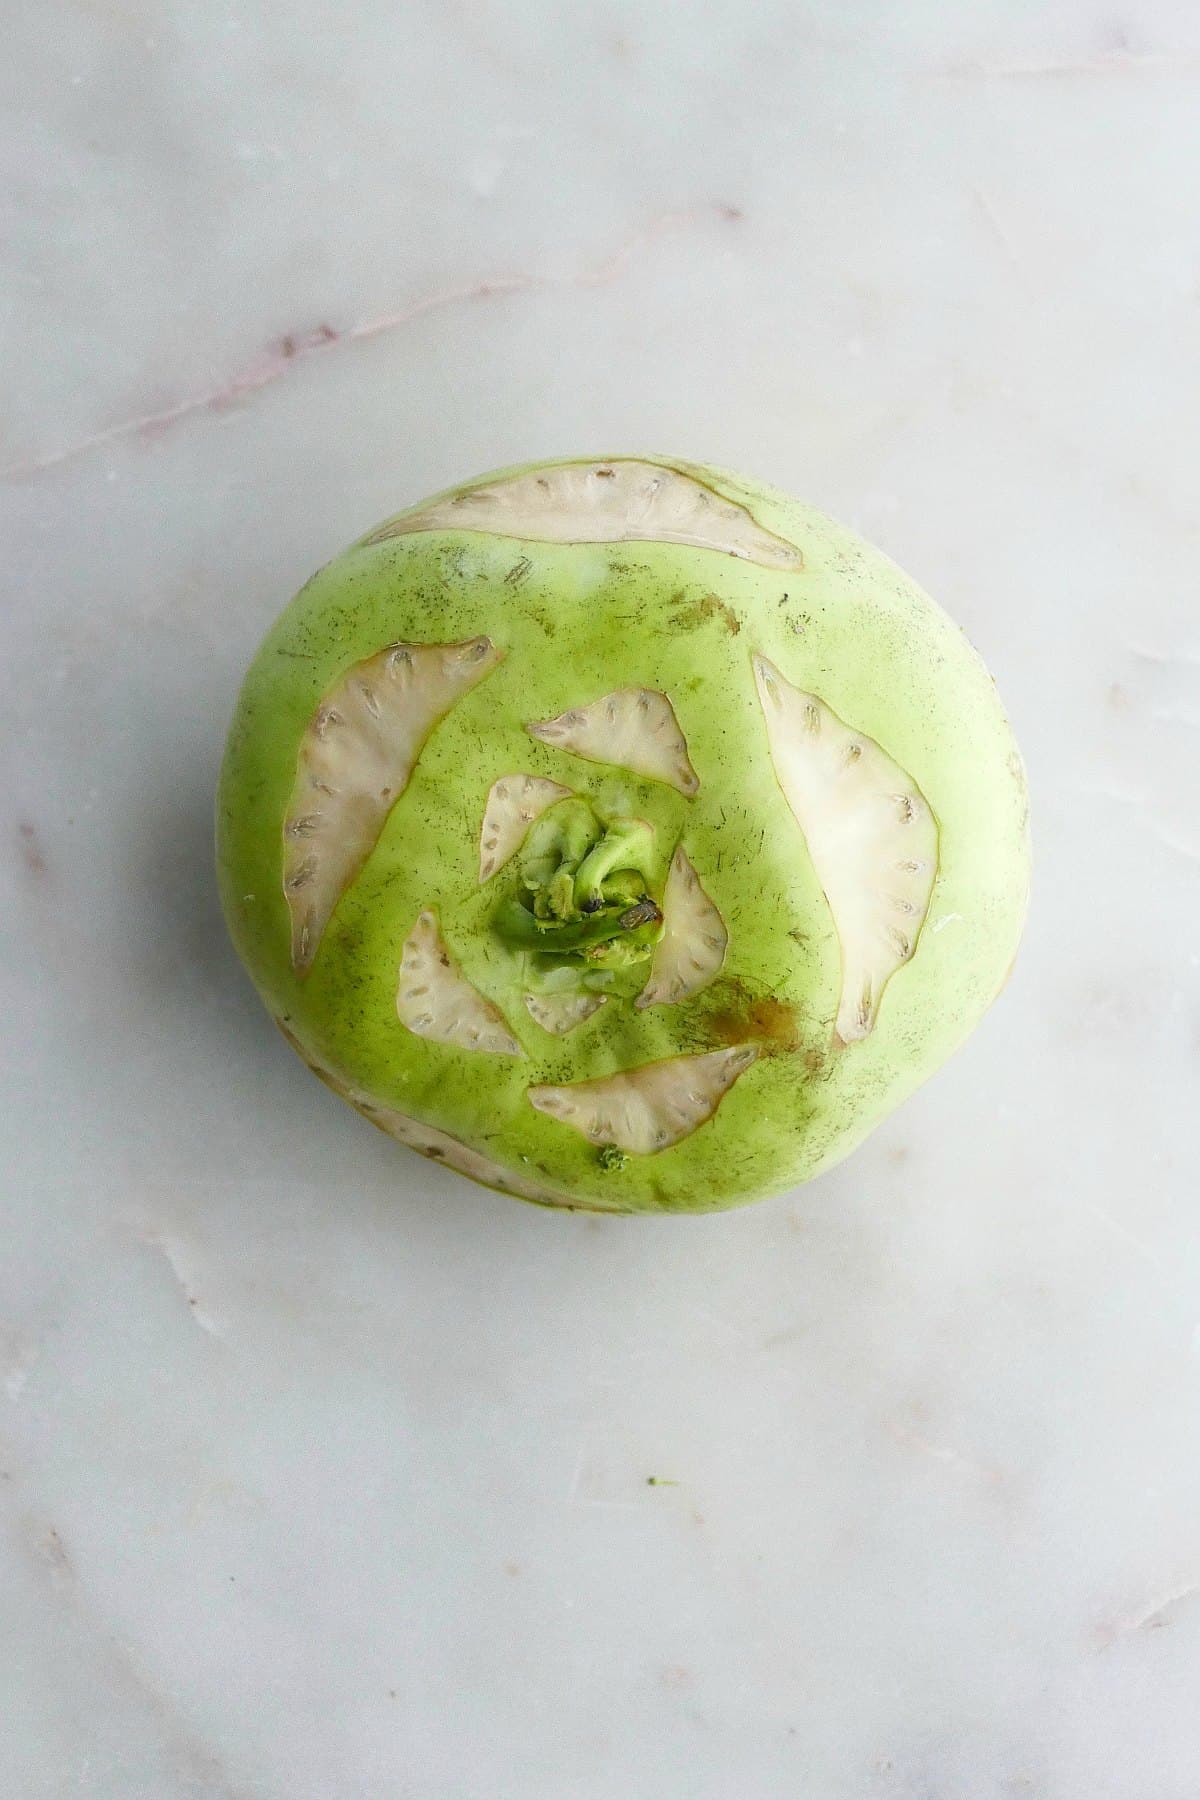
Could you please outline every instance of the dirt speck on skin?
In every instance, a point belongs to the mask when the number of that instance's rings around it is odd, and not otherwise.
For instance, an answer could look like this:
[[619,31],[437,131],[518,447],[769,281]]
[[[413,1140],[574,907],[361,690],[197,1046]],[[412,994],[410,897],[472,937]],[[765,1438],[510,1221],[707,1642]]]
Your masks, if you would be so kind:
[[36,879],[43,879],[48,874],[48,866],[36,827],[28,819],[19,822],[18,831],[23,862],[28,873]]
[[739,635],[742,623],[731,606],[712,592],[705,594],[695,601],[680,607],[669,619],[669,624],[679,629],[695,630],[714,619],[718,619],[731,636]]

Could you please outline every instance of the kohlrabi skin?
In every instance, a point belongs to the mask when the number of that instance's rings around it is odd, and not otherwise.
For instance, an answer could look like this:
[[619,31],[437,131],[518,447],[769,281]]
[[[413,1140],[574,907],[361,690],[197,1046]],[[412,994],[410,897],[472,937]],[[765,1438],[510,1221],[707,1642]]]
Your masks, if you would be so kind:
[[542,1204],[630,1212],[694,1212],[728,1207],[788,1188],[841,1158],[962,1043],[1001,988],[1016,953],[1028,896],[1027,800],[1021,762],[988,673],[959,630],[894,564],[839,525],[769,487],[715,469],[650,457],[544,463],[484,477],[391,519],[319,571],[280,617],[248,672],[229,737],[218,797],[218,866],[224,908],[235,944],[274,1019],[313,1070],[383,1131],[485,1184]]

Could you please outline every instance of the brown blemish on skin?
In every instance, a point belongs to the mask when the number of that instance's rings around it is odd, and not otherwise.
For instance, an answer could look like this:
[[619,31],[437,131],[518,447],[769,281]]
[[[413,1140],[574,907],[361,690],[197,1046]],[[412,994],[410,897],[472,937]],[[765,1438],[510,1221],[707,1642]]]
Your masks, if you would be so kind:
[[[706,1021],[709,1030],[719,1043],[730,1046],[750,1042],[759,1044],[764,1055],[795,1051],[800,1048],[801,1038],[797,1007],[772,996],[755,996],[739,978],[733,977],[719,982],[712,991],[729,997]],[[819,1052],[811,1052],[816,1056],[819,1064],[824,1060]]]
[[[714,619],[719,619],[731,636],[737,636],[741,629],[741,621],[731,606],[716,595],[710,592],[690,604],[681,606],[679,610],[670,616],[668,623],[676,628],[694,630]],[[676,599],[683,599],[681,594]]]
[[29,874],[36,879],[43,879],[49,871],[36,828],[29,820],[19,822],[18,831],[23,862]]

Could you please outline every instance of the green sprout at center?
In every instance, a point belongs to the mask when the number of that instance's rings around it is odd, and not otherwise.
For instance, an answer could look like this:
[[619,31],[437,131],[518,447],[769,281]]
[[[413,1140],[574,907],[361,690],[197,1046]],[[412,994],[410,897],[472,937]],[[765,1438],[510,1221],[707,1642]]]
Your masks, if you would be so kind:
[[649,960],[662,931],[663,914],[649,892],[655,855],[653,828],[643,820],[624,818],[602,823],[586,801],[572,796],[550,807],[531,827],[520,861],[518,893],[502,901],[492,918],[495,931],[513,949],[531,953],[540,972],[575,968],[584,987],[611,991],[620,973]]

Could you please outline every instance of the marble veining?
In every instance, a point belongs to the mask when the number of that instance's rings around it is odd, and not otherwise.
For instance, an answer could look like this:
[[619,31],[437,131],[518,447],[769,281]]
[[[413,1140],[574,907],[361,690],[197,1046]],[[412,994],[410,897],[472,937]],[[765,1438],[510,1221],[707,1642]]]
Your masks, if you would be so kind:
[[366,341],[402,329],[430,314],[495,298],[541,290],[600,287],[619,279],[640,250],[664,236],[709,215],[732,222],[741,217],[736,207],[714,206],[662,213],[623,239],[616,249],[596,263],[565,275],[496,274],[420,296],[397,310],[341,327],[325,322],[288,333],[268,346],[256,359],[214,387],[184,397],[157,410],[121,419],[69,444],[0,467],[0,480],[36,475],[130,437],[152,440],[155,436],[198,413],[223,411],[287,375],[294,361],[337,346]]

